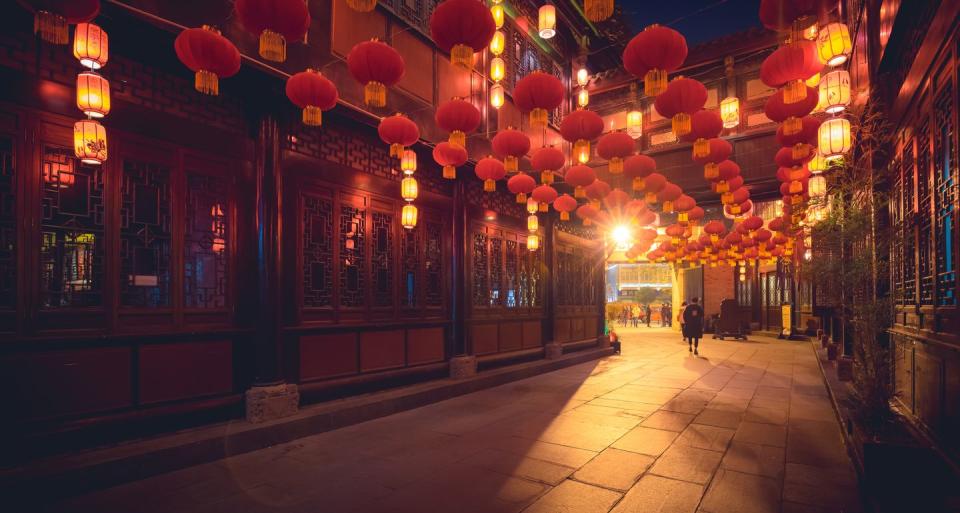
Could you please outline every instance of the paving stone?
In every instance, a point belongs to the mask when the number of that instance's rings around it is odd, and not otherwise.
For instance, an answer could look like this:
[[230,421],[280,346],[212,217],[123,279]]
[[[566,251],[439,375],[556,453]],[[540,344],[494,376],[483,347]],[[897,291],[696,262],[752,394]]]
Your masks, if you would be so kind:
[[524,513],[555,513],[562,512],[595,513],[605,513],[621,498],[621,494],[610,490],[570,480],[567,480],[552,489],[526,509]]
[[692,421],[697,424],[703,424],[733,429],[738,427],[742,419],[742,413],[738,412],[723,410],[719,410],[707,408]]
[[650,473],[670,478],[702,484],[706,484],[712,476],[722,458],[722,453],[690,446],[675,444],[668,449],[656,462],[650,469]]
[[498,446],[499,449],[518,455],[541,460],[573,468],[578,468],[587,463],[596,456],[597,452],[545,442],[519,438],[512,438]]
[[463,464],[474,465],[508,475],[519,477],[552,485],[557,485],[574,472],[573,468],[531,458],[521,457],[499,450],[489,450],[463,460]]
[[577,471],[572,477],[576,480],[603,487],[626,491],[632,487],[637,480],[648,468],[654,461],[653,457],[632,452],[610,448],[603,451],[592,460]]
[[787,449],[787,462],[798,463],[829,468],[838,465],[848,465],[849,461],[836,422],[826,422],[791,419],[788,426]]
[[705,513],[780,513],[780,489],[779,482],[772,478],[736,472],[721,468],[711,483],[699,510]]
[[695,416],[690,414],[681,413],[661,410],[654,413],[647,417],[640,425],[644,427],[674,431],[682,431],[692,421]]
[[745,421],[770,424],[783,425],[787,424],[788,412],[782,409],[767,408],[750,405],[746,411],[743,420]]
[[730,429],[707,425],[697,424],[691,424],[680,435],[675,442],[676,445],[685,445],[698,448],[722,452],[726,450],[727,446],[736,431]]
[[658,456],[666,450],[678,435],[676,432],[655,429],[638,426],[625,435],[614,443],[611,447],[633,452],[655,456]]
[[612,511],[611,513],[694,513],[703,493],[704,488],[698,484],[675,480],[648,474],[643,477],[627,493]]
[[785,450],[780,447],[768,446],[734,441],[730,445],[721,462],[721,467],[740,472],[778,478],[784,474]]
[[753,443],[763,445],[768,445],[782,447],[786,447],[786,436],[787,430],[785,426],[744,421],[738,427],[733,439],[739,442]]

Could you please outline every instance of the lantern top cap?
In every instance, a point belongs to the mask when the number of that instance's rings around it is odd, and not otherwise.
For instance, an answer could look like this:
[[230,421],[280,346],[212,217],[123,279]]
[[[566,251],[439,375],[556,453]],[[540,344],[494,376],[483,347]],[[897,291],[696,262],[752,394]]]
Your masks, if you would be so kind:
[[216,33],[216,34],[221,35],[221,31],[216,27],[212,25],[204,24],[200,27],[204,30],[205,30]]

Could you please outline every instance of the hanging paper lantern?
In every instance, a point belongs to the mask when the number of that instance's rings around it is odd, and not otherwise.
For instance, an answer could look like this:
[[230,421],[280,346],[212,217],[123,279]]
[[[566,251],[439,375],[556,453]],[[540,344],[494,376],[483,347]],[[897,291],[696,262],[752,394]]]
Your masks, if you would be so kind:
[[414,205],[408,203],[403,206],[401,213],[401,224],[406,229],[412,229],[417,226],[418,210]]
[[404,150],[400,160],[400,166],[404,175],[413,175],[417,169],[417,154],[413,150],[408,149]]
[[809,196],[816,198],[823,198],[826,194],[826,178],[822,175],[815,175],[809,179],[808,186]]
[[461,98],[454,98],[441,104],[436,110],[435,119],[439,128],[451,133],[447,141],[466,148],[466,134],[474,131],[479,127],[481,120],[481,113],[472,103]]
[[600,179],[596,179],[585,187],[584,191],[587,197],[595,208],[600,209],[601,207],[601,202],[611,190],[610,184]]
[[479,179],[483,180],[485,192],[494,192],[496,189],[496,181],[505,178],[505,170],[502,162],[490,156],[488,156],[478,161],[474,169],[476,175]]
[[818,106],[823,108],[824,111],[829,114],[837,114],[844,111],[851,101],[850,80],[850,76],[848,72],[844,70],[833,71],[824,75],[819,84],[819,96],[822,100]]
[[645,178],[656,171],[656,162],[649,156],[640,154],[633,155],[624,160],[624,173],[626,177],[632,180],[631,189],[636,192],[643,191],[645,186]]
[[537,215],[532,214],[527,217],[527,228],[528,232],[533,233],[537,232],[539,228],[539,223]]
[[710,153],[710,140],[719,136],[723,129],[723,122],[720,115],[717,111],[702,109],[693,114],[691,118],[691,131],[684,138],[684,140],[694,140],[692,153],[694,159],[708,157]]
[[703,230],[709,235],[711,242],[715,244],[719,242],[720,237],[726,230],[725,226],[722,221],[716,220],[712,220],[705,225]]
[[678,32],[667,27],[656,25],[652,25],[632,38],[624,50],[622,60],[626,70],[644,81],[644,93],[648,96],[656,96],[665,91],[667,87],[667,77],[668,73],[680,67],[686,59],[688,50],[685,38]]
[[681,194],[673,203],[673,207],[678,213],[677,219],[680,224],[685,225],[689,223],[689,216],[688,218],[689,211],[697,206],[695,200],[687,194]]
[[571,166],[566,172],[563,181],[574,187],[574,198],[586,198],[586,187],[592,184],[596,179],[596,175],[594,170],[588,166],[580,164],[580,165]]
[[110,112],[111,105],[110,90],[109,82],[101,76],[91,71],[78,73],[76,86],[77,98],[77,106],[84,114],[92,118],[102,118]]
[[839,23],[831,23],[820,29],[817,40],[817,48],[820,61],[831,67],[835,67],[844,64],[848,59],[852,51],[852,42],[849,30],[845,24]]
[[437,164],[442,166],[442,176],[446,179],[456,179],[456,168],[465,164],[468,159],[467,151],[461,146],[447,142],[440,142],[433,148],[433,157]]
[[322,126],[322,112],[331,109],[336,105],[338,98],[338,92],[335,85],[318,71],[308,68],[307,70],[293,75],[287,80],[285,89],[287,97],[296,105],[302,109],[302,122],[309,126]]
[[780,145],[786,148],[791,148],[791,154],[794,160],[808,159],[815,150],[815,145],[817,144],[818,130],[822,120],[812,116],[806,116],[801,119],[802,128],[797,132],[789,135],[785,133],[785,128],[782,124],[777,131],[777,140]]
[[840,160],[846,152],[850,150],[852,146],[851,137],[851,126],[849,120],[842,118],[833,118],[822,123],[819,129],[818,144],[818,149],[828,165]]
[[531,197],[528,197],[526,204],[526,210],[529,214],[533,214],[539,211],[539,205],[537,201]]
[[505,99],[503,86],[500,84],[495,84],[490,87],[490,102],[491,106],[497,109],[501,108],[503,106]]
[[723,193],[729,191],[729,181],[735,177],[740,175],[741,170],[738,164],[731,160],[726,160],[718,164],[718,175],[715,190],[719,193]]
[[802,123],[801,118],[810,114],[816,106],[818,101],[818,93],[816,89],[812,88],[806,88],[807,96],[803,99],[799,101],[791,103],[786,103],[783,98],[784,92],[778,91],[767,98],[764,110],[767,117],[775,122],[783,124],[783,130],[785,134],[790,135],[795,134],[802,130]]
[[347,5],[352,9],[359,12],[371,12],[375,9],[377,4],[377,0],[346,0]]
[[503,160],[505,169],[507,173],[514,173],[518,171],[519,159],[524,157],[529,151],[531,143],[529,137],[522,132],[511,127],[497,133],[492,139],[491,144],[494,154],[499,158]]
[[567,194],[562,194],[553,203],[554,210],[560,212],[560,221],[568,221],[570,218],[570,212],[576,210],[578,204],[575,198]]
[[543,128],[547,126],[548,120],[548,113],[556,109],[561,105],[564,95],[564,87],[561,81],[553,75],[540,71],[534,71],[521,78],[516,84],[513,91],[513,100],[520,112],[529,113],[529,119],[531,127]]
[[626,116],[626,131],[632,138],[636,139],[642,136],[642,125],[643,119],[642,112],[638,110],[630,110]]
[[789,104],[804,101],[808,89],[805,81],[820,72],[823,66],[816,53],[816,43],[804,40],[793,42],[779,48],[766,58],[761,65],[760,78],[768,87],[782,88],[784,103]]
[[445,0],[436,6],[430,20],[430,30],[432,38],[439,48],[450,53],[451,62],[455,65],[468,69],[472,68],[474,53],[481,51],[488,46],[498,26],[493,14],[476,0]]
[[89,22],[99,14],[100,6],[100,0],[17,0],[23,7],[34,13],[34,32],[40,35],[42,40],[53,44],[66,45],[69,41],[69,25]]
[[418,184],[415,178],[408,176],[401,181],[401,197],[407,202],[412,202],[418,197]]
[[547,185],[540,185],[532,191],[531,196],[537,203],[540,212],[547,212],[551,203],[559,196],[555,188]]
[[682,194],[681,188],[675,184],[671,183],[667,183],[657,194],[657,199],[661,204],[661,211],[665,213],[674,213],[674,203]]
[[418,125],[402,114],[398,113],[382,119],[378,126],[378,133],[382,141],[390,146],[390,156],[397,158],[402,158],[405,147],[411,146],[419,140],[420,133]]
[[534,170],[540,171],[541,184],[551,184],[554,180],[554,173],[563,167],[566,163],[566,159],[562,152],[551,146],[549,147],[543,147],[535,151],[531,158],[531,165]]
[[259,55],[265,59],[277,62],[284,62],[286,58],[286,47],[288,41],[297,41],[302,40],[308,31],[311,19],[307,4],[302,0],[235,0],[235,9],[241,23],[246,30],[259,37]]
[[505,63],[503,59],[499,57],[495,57],[491,59],[490,68],[490,79],[496,82],[502,81],[505,76]]
[[581,87],[585,87],[589,82],[589,73],[587,69],[581,66],[577,71],[576,76],[577,84]]
[[583,88],[578,92],[577,99],[577,103],[580,108],[583,108],[589,105],[589,93],[587,89]]
[[512,193],[516,195],[516,202],[519,204],[525,204],[527,201],[527,195],[531,193],[537,185],[535,180],[529,175],[522,173],[518,173],[510,178],[507,183],[508,190]]
[[496,56],[500,56],[505,49],[505,35],[503,31],[498,30],[494,32],[494,35],[490,42],[489,47],[490,53]]
[[567,141],[573,143],[573,154],[578,162],[585,163],[590,159],[590,142],[598,137],[603,131],[604,126],[602,118],[592,111],[581,109],[573,112],[566,116],[561,123],[560,130],[561,136]]
[[[826,171],[829,167],[825,159],[818,149],[814,149],[814,157],[808,162],[807,167],[810,172],[814,174],[818,174]],[[819,133],[819,127],[818,130]]]
[[734,96],[730,96],[721,101],[720,106],[720,114],[724,128],[734,128],[738,126],[740,122],[740,103],[738,98]]
[[491,14],[494,20],[495,26],[498,29],[502,28],[504,24],[505,20],[505,14],[504,9],[500,1],[496,1],[490,9]]
[[[750,199],[750,195],[749,190],[738,186],[738,188],[722,193],[721,198],[721,203],[724,205],[739,205]],[[740,180],[742,183],[742,178],[738,177]]]
[[624,159],[635,153],[636,145],[634,139],[625,133],[621,132],[612,132],[602,136],[599,140],[597,146],[597,154],[608,161],[608,169],[611,174],[616,175],[622,174],[624,169]]
[[526,249],[529,251],[535,251],[539,249],[540,241],[538,235],[534,234],[528,234],[526,244]]
[[610,17],[613,13],[614,7],[614,0],[584,0],[584,4],[583,11],[586,18],[592,22],[598,22],[603,21]]
[[545,4],[539,8],[538,15],[538,32],[541,38],[546,39],[550,39],[556,35],[556,13],[555,6],[551,4]]
[[657,96],[654,106],[658,113],[664,117],[672,119],[672,131],[679,138],[691,132],[691,115],[704,108],[707,98],[707,92],[705,86],[699,81],[688,78],[681,77],[671,81],[664,92]]
[[195,72],[195,89],[204,94],[219,95],[219,78],[229,77],[237,73],[240,68],[240,53],[232,42],[220,35],[219,31],[205,24],[202,28],[194,28],[183,30],[176,39],[174,44],[176,53],[181,62],[191,70]]
[[109,50],[108,37],[107,33],[98,26],[91,23],[78,23],[75,29],[73,51],[74,56],[79,60],[82,66],[95,70],[99,69],[107,63],[109,56]]
[[687,211],[688,222],[692,225],[698,224],[705,216],[705,211],[701,206],[696,206],[691,209]]
[[589,204],[585,204],[576,209],[576,215],[581,219],[583,226],[588,226],[592,224],[593,220],[597,215],[599,213],[597,209]]
[[83,163],[95,165],[99,165],[106,161],[108,156],[107,145],[107,137],[105,129],[101,124],[93,120],[82,120],[74,123],[74,142],[75,156],[80,159]]
[[725,140],[718,138],[708,139],[708,145],[709,149],[706,155],[702,157],[694,157],[696,163],[704,165],[704,178],[707,180],[713,180],[717,177],[718,171],[718,164],[723,161],[728,159],[732,153],[733,149],[732,145]]
[[664,187],[667,183],[666,179],[662,174],[656,173],[650,173],[644,180],[645,201],[649,204],[657,204],[658,194]]
[[386,89],[395,85],[403,77],[405,70],[405,62],[401,55],[392,47],[375,39],[356,44],[347,55],[347,65],[352,76],[364,86],[364,105],[383,108],[386,104]]

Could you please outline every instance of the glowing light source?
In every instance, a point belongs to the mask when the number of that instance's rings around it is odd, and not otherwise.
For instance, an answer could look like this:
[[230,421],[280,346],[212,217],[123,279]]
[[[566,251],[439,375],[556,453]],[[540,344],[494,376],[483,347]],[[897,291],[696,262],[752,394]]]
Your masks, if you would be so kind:
[[533,233],[537,232],[539,228],[538,217],[532,214],[528,216],[527,221],[527,226],[528,232]]
[[810,196],[814,198],[823,198],[826,194],[826,180],[822,173],[811,177],[808,182],[808,191]]
[[535,214],[538,210],[539,206],[537,200],[532,198],[528,198],[526,202],[526,209],[529,214]]
[[823,172],[828,169],[828,165],[826,161],[817,149],[814,157],[808,164],[808,170],[813,174],[818,174]]
[[499,2],[494,5],[490,9],[494,19],[497,30],[503,27],[505,19],[503,6]]
[[618,248],[622,248],[629,247],[633,238],[632,231],[628,225],[618,225],[612,229],[610,234],[611,238]]
[[586,86],[589,81],[589,74],[586,68],[581,67],[577,71],[576,78],[578,85],[582,87]]
[[502,85],[498,84],[494,84],[490,89],[490,105],[496,109],[500,109],[504,104],[504,90]]
[[416,227],[418,215],[418,210],[416,206],[409,204],[404,205],[401,212],[401,224],[406,229],[412,229]]
[[505,35],[503,31],[497,30],[491,40],[489,47],[490,51],[493,55],[498,56],[502,54],[505,48]]
[[539,236],[535,234],[531,234],[527,236],[526,248],[530,251],[536,251],[539,247]]
[[850,76],[848,72],[844,70],[839,70],[828,73],[822,77],[819,86],[819,96],[824,112],[831,114],[836,114],[844,111],[851,101],[850,82]]
[[110,111],[111,106],[109,81],[94,72],[86,71],[78,74],[77,79],[76,102],[79,109],[86,115],[92,118],[101,118],[107,115]]
[[82,120],[74,123],[74,144],[75,154],[83,163],[97,165],[101,164],[108,159],[106,129],[96,121],[92,120]]
[[740,107],[738,97],[730,96],[721,101],[720,106],[720,113],[724,128],[733,128],[739,125],[740,119]]
[[590,155],[591,151],[590,146],[590,142],[583,140],[577,140],[574,144],[573,148],[573,152],[576,157],[577,161],[582,164],[586,164],[590,159]]
[[415,178],[408,176],[401,181],[401,197],[407,202],[412,202],[418,197],[418,184]]
[[551,4],[546,4],[541,6],[538,12],[538,26],[540,38],[549,39],[556,35],[556,12],[555,7]]
[[578,106],[582,107],[586,107],[589,103],[589,93],[587,89],[583,88],[578,92],[577,100]]
[[851,138],[851,126],[849,120],[842,118],[834,118],[826,121],[819,126],[818,137],[818,149],[820,153],[824,158],[826,163],[829,164],[841,159],[846,152],[850,150],[852,145]]
[[820,60],[829,66],[833,67],[841,65],[847,61],[852,51],[852,42],[848,27],[844,24],[840,23],[831,23],[821,29],[818,35],[817,44],[818,52]]
[[76,25],[73,49],[74,56],[80,61],[81,65],[94,70],[99,69],[107,63],[109,55],[108,50],[108,35],[98,26],[91,23],[81,23]]
[[642,136],[642,112],[638,110],[632,110],[627,113],[626,120],[626,131],[632,138],[636,139]]
[[494,57],[490,63],[490,77],[492,81],[498,82],[502,80],[505,76],[505,64],[502,58],[498,57]]
[[406,151],[405,149],[401,158],[401,169],[404,175],[412,175],[417,169],[417,157],[416,153],[412,150],[407,149]]

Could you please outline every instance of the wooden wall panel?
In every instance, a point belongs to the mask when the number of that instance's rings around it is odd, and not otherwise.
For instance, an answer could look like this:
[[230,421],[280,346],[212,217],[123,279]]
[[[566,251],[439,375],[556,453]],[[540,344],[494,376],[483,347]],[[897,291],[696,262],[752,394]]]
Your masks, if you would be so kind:
[[[392,46],[403,56],[407,71],[397,86],[428,103],[433,103],[434,83],[434,54],[433,49],[412,33],[395,24],[392,29],[393,39]],[[448,98],[440,98],[444,100]]]
[[499,349],[501,352],[518,350],[523,347],[523,334],[521,322],[505,322],[499,324]]
[[570,338],[574,341],[578,341],[584,339],[584,322],[583,318],[575,318],[571,320],[571,325]]
[[584,319],[584,330],[583,334],[581,338],[585,339],[592,338],[598,333],[598,321],[597,317],[588,317]]
[[568,318],[555,319],[555,327],[554,334],[555,342],[565,342],[570,341],[571,320]]
[[471,329],[471,338],[474,354],[478,355],[494,353],[498,351],[498,331],[497,324],[474,324]]
[[412,329],[407,331],[407,365],[414,365],[442,361],[444,358],[444,329],[441,327],[430,328]]
[[366,331],[360,333],[360,353],[361,371],[365,372],[403,367],[405,363],[405,331],[401,330],[379,331]]
[[145,345],[140,348],[138,363],[138,378],[141,403],[151,403],[219,394],[231,392],[233,385],[233,370],[232,343],[228,340]]
[[32,419],[102,411],[132,406],[131,350],[125,347],[70,350],[5,356],[0,361],[0,384],[6,392],[8,403],[13,402],[5,411],[5,418]]
[[344,2],[333,1],[332,29],[331,33],[332,43],[331,47],[334,53],[345,57],[356,43],[376,38],[382,41],[386,40],[386,20],[383,14],[375,10],[368,13],[361,13],[349,8]]
[[439,101],[448,100],[454,96],[463,97],[471,97],[471,74],[467,71],[451,64],[447,58],[437,57],[437,73],[438,95]]
[[351,332],[349,333],[341,333],[304,336],[300,338],[300,381],[325,378],[358,373],[358,360],[357,333]]
[[942,360],[934,355],[929,354],[925,350],[917,349],[915,353],[915,377],[916,381],[915,392],[915,415],[929,427],[935,430],[939,428],[942,415],[943,384],[942,379]]
[[537,320],[538,321],[527,321],[523,323],[523,348],[542,347],[541,321]]

